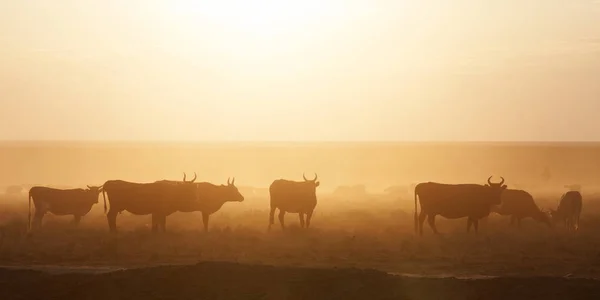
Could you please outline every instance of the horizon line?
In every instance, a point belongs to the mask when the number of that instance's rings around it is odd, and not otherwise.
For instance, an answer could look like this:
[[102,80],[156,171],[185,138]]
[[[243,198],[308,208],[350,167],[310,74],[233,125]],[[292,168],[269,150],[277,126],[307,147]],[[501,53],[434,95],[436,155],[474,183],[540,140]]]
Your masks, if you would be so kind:
[[115,140],[65,140],[57,139],[55,140],[43,139],[37,140],[0,140],[0,144],[27,144],[36,143],[40,144],[59,143],[73,143],[108,144],[181,144],[591,144],[600,143],[600,140],[302,140],[298,141],[266,140],[241,140],[237,141],[227,140]]

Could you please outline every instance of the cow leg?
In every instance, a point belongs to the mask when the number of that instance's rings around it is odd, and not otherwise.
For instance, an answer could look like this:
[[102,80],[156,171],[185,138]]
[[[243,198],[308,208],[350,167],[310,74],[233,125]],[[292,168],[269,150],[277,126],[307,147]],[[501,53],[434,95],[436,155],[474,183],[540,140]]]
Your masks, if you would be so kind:
[[46,212],[45,210],[41,209],[40,210],[36,209],[35,212],[32,226],[34,229],[38,229],[41,228],[42,220]]
[[306,213],[306,228],[309,228],[313,214],[313,211],[312,210]]
[[79,225],[81,220],[81,216],[79,215],[74,215],[73,223],[75,226]]
[[439,234],[439,233],[436,227],[435,222],[435,215],[429,215],[428,214],[427,219],[429,225],[432,229],[434,233],[435,234]]
[[304,228],[305,226],[305,214],[301,212],[300,214],[299,212],[299,219],[301,228]]
[[279,215],[278,216],[280,223],[282,229],[285,229],[284,219],[285,213],[285,211],[280,209]]
[[421,237],[423,234],[423,224],[426,218],[427,218],[427,214],[425,212],[421,211],[419,215],[418,225],[419,229],[419,233]]
[[473,219],[472,221],[474,228],[474,230],[476,234],[478,233],[479,223],[479,219]]
[[467,228],[466,232],[469,233],[473,222],[471,218],[469,217],[468,216],[467,223]]
[[274,216],[276,208],[277,207],[271,206],[269,217],[269,222],[268,229],[270,232],[271,227],[274,223]]
[[209,217],[210,215],[208,213],[202,212],[202,216],[204,229],[204,232],[208,232]]
[[151,220],[152,228],[151,230],[154,234],[158,232],[159,226],[159,217],[157,215],[153,214],[151,216]]
[[117,233],[116,220],[118,212],[119,211],[113,210],[115,209],[110,208],[107,214],[107,219],[109,227],[109,231],[112,233]]
[[573,231],[574,229],[574,221],[572,216],[569,217],[567,222],[568,222],[569,231]]
[[159,219],[159,223],[160,223],[159,227],[162,228],[162,232],[165,233],[166,231],[166,220],[167,216],[161,216]]
[[522,218],[518,217],[517,218],[517,226],[520,230],[521,228],[521,222]]
[[510,224],[511,227],[515,224],[516,220],[517,219],[515,215],[511,215],[511,219]]

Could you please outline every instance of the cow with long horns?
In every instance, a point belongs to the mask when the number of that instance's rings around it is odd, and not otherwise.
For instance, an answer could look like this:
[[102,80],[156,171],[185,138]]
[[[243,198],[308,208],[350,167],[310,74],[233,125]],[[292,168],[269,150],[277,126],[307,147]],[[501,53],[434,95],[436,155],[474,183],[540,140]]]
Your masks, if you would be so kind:
[[293,181],[282,179],[275,180],[269,187],[270,200],[269,231],[274,223],[274,218],[275,210],[279,208],[279,219],[282,229],[285,229],[284,218],[286,212],[291,213],[298,213],[301,227],[305,229],[309,227],[314,210],[317,204],[316,189],[320,184],[316,172],[313,180],[308,180],[303,173],[303,181]]
[[151,183],[136,183],[119,180],[109,180],[103,186],[104,209],[107,210],[106,201],[107,195],[109,201],[110,209],[107,213],[107,217],[109,229],[113,233],[117,231],[116,224],[116,219],[118,214],[124,210],[136,215],[152,215],[153,231],[156,232],[158,228],[156,224],[165,223],[166,217],[181,208],[199,201],[199,195],[198,188],[194,182],[195,178],[190,181],[185,181],[185,172],[184,174],[184,181],[178,182],[164,180]]
[[[74,215],[73,223],[76,225],[80,223],[81,218],[89,212],[94,204],[98,203],[98,197],[102,187],[88,185],[86,189],[61,189],[39,186],[32,187],[29,191],[29,206],[28,229],[38,229],[41,225],[44,215],[49,212],[55,215]],[[33,200],[35,211],[32,225],[31,218],[31,204]]]
[[[415,188],[415,211],[414,215],[415,233],[418,229],[419,236],[423,234],[423,222],[427,218],[429,224],[435,234],[439,234],[435,224],[435,216],[440,215],[449,219],[454,219],[467,217],[467,233],[473,224],[476,233],[478,230],[478,223],[480,219],[489,215],[492,205],[500,205],[502,192],[508,187],[504,183],[504,178],[498,183],[491,183],[491,175],[487,181],[487,185],[471,184],[444,184],[432,182],[426,182],[417,184]],[[417,201],[419,201],[421,208],[420,215],[418,212]]]

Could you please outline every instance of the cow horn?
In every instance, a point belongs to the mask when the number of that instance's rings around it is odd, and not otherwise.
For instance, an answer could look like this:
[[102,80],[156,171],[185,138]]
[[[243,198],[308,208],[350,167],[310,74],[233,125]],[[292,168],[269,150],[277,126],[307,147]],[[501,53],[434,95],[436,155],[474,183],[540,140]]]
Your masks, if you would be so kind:
[[492,176],[490,176],[487,181],[489,185],[493,185],[492,184],[491,180]]
[[307,177],[306,179],[304,172],[303,175],[303,179],[306,181],[308,181]]
[[183,182],[186,182],[186,174],[187,173],[183,172]]
[[92,186],[91,188],[88,184],[87,187],[88,189],[92,189]]
[[233,177],[231,183],[231,185],[234,185],[235,179],[235,177]]
[[194,178],[190,181],[188,182],[192,183],[195,182],[196,178],[197,180],[197,175],[195,171],[194,173]]
[[227,185],[228,185],[232,184],[230,182],[230,177],[228,177],[227,181]]
[[499,185],[503,185],[503,184],[505,181],[503,177],[499,177],[501,178],[501,183],[500,181]]
[[315,173],[315,178],[312,180],[316,182],[318,178],[318,176],[316,172]]

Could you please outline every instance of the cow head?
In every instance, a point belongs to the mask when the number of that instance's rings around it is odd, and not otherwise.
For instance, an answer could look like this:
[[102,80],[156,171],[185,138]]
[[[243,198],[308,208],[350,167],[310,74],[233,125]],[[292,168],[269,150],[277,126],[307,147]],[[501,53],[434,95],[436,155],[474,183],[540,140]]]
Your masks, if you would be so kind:
[[320,184],[320,183],[318,180],[317,182],[318,176],[315,172],[315,176],[313,180],[310,180],[306,178],[304,172],[303,174],[303,178],[305,181],[305,183],[313,187],[316,192],[316,186],[317,188]]
[[87,185],[87,190],[85,190],[89,193],[90,199],[93,203],[98,203],[98,199],[99,195],[102,190],[102,186],[91,186]]
[[552,228],[553,227],[553,223],[551,220],[551,212],[540,210],[539,212],[533,215],[533,219],[537,221],[545,224]]
[[238,188],[234,185],[235,181],[235,176],[230,182],[230,178],[228,178],[227,183],[227,185],[221,185],[222,188],[224,192],[223,197],[229,201],[241,202],[245,200],[244,199],[243,195],[239,192]]
[[549,212],[551,221],[554,224],[561,221],[564,221],[565,218],[563,214],[560,212],[556,210],[552,209],[551,208]]
[[194,172],[194,178],[192,180],[188,181],[186,181],[186,174],[184,171],[183,176],[183,182],[186,183],[186,182],[189,183],[194,183],[197,178],[196,172]]
[[502,193],[507,187],[504,183],[505,181],[503,177],[499,177],[502,179],[499,183],[493,183],[491,182],[492,176],[490,176],[487,181],[487,182],[486,186],[491,188],[492,192],[492,195],[491,200],[492,204],[498,205],[501,204],[501,197]]

